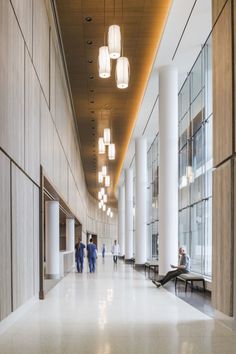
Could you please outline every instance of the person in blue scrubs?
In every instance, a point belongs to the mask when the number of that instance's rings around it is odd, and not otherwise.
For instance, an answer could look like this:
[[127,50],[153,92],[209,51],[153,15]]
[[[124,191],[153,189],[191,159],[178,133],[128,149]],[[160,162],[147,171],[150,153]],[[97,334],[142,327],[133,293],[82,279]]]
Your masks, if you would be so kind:
[[77,270],[79,273],[83,273],[83,268],[85,253],[85,245],[80,241],[76,248],[76,256]]
[[102,249],[102,257],[104,260],[106,248],[105,244],[103,244]]
[[89,264],[89,267],[90,273],[94,273],[95,271],[96,262],[97,252],[96,245],[93,243],[93,239],[91,238],[88,245],[87,246],[87,252]]

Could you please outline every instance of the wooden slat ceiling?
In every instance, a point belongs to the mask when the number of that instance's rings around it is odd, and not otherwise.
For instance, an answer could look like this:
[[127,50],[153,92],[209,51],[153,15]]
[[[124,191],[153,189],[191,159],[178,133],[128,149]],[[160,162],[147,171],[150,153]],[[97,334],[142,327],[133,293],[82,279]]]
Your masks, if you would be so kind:
[[[104,31],[104,0],[56,0],[57,9],[72,93],[75,110],[77,116],[81,146],[81,152],[87,185],[89,191],[96,199],[99,188],[98,181],[98,172],[105,162],[108,166],[108,173],[111,177],[111,188],[108,188],[108,205],[116,206],[116,199],[114,195],[114,190],[119,176],[134,124],[154,58],[155,53],[161,37],[171,3],[171,0],[123,0],[123,46],[124,56],[128,57],[130,64],[130,83],[127,89],[121,90],[116,87],[115,78],[115,61],[112,61],[112,73],[110,79],[102,79],[98,77],[97,60],[99,47],[103,45]],[[111,128],[112,140],[116,145],[116,161],[110,161],[103,155],[98,155],[98,139],[102,134],[105,127]],[[105,0],[105,33],[107,33],[108,26],[115,23],[122,25],[122,0]],[[87,22],[86,17],[90,17],[91,21]],[[115,21],[114,18],[114,3],[115,5]]]

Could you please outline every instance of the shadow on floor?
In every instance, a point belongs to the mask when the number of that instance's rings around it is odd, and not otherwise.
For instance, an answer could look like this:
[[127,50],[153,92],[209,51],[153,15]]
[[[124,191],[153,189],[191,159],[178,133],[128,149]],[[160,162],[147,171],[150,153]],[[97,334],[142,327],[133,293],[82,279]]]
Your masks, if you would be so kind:
[[[185,294],[185,283],[183,282],[178,282],[177,289],[175,292],[175,281],[171,281],[165,285],[164,288],[168,291],[174,294],[182,300],[191,305],[203,313],[213,318],[214,318],[214,310],[211,303],[211,293],[208,291],[204,292],[201,288],[199,288],[196,286],[193,287],[193,291],[191,293],[190,287],[189,285],[188,290]],[[148,278],[148,274],[146,274],[146,279],[151,282],[152,276],[153,278],[153,274],[150,274],[150,278]],[[145,277],[145,272],[141,269],[135,269],[139,272],[141,272]],[[157,279],[157,275],[155,274],[155,278]]]

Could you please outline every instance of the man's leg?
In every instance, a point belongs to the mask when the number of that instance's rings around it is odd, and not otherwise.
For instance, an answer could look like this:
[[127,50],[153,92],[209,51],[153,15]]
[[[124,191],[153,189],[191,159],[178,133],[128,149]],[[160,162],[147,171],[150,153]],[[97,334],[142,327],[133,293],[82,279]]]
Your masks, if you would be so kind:
[[163,285],[170,281],[170,280],[175,278],[177,276],[183,273],[182,272],[182,271],[178,269],[175,270],[171,271],[170,271],[166,274],[162,280],[160,281],[161,285]]
[[80,270],[82,274],[83,272],[83,262],[84,260],[83,255],[80,259]]
[[93,272],[95,272],[95,267],[96,259],[97,258],[93,257],[93,266],[92,264],[93,268]]
[[77,270],[79,273],[79,258],[76,259]]
[[91,274],[92,272],[92,257],[89,257],[89,268]]

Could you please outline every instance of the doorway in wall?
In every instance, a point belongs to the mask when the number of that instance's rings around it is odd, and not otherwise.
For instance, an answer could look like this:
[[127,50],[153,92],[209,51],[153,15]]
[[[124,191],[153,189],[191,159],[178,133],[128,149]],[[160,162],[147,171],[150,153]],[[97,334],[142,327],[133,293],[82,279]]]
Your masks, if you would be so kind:
[[90,239],[92,238],[93,240],[93,242],[96,246],[97,248],[97,234],[94,234],[87,231],[87,244],[88,244]]

